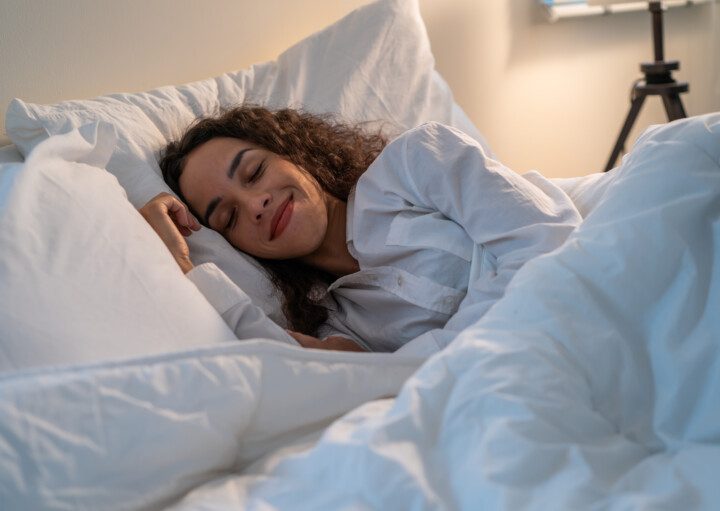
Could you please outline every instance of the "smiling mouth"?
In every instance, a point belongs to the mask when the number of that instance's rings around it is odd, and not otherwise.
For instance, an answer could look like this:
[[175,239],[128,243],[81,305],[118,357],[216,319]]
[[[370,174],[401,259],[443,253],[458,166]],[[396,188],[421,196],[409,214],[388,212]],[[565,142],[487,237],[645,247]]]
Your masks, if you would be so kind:
[[281,235],[289,223],[292,215],[293,207],[293,198],[291,194],[278,208],[271,222],[271,232],[270,239],[271,241]]

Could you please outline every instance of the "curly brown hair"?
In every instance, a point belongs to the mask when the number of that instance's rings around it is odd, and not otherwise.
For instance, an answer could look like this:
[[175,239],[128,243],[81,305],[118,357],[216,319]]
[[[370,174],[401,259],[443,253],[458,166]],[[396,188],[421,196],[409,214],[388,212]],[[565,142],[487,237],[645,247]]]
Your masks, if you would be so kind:
[[[342,123],[328,115],[322,116],[292,109],[270,110],[264,107],[243,105],[215,116],[197,119],[179,140],[169,143],[162,153],[159,163],[165,180],[173,191],[187,204],[186,200],[180,189],[179,180],[189,154],[203,143],[218,137],[232,137],[256,144],[291,161],[314,177],[324,191],[345,202],[357,181],[386,145],[387,139],[378,128],[367,132],[362,126]],[[331,274],[295,259],[275,260],[256,258],[269,274],[271,280],[283,297],[283,311],[292,329],[315,336],[319,326],[327,320],[328,312],[323,303],[322,293],[317,292],[319,286],[325,287],[335,279]]]

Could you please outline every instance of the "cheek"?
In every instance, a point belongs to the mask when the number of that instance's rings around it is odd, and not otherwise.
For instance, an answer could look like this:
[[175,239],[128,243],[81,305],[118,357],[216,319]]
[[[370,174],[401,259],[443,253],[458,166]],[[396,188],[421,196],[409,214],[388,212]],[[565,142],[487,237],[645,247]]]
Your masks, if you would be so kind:
[[[239,226],[237,231],[226,239],[236,248],[252,256],[273,259],[288,259],[306,256],[316,250],[324,241],[328,226],[327,210],[323,201],[315,196],[315,200],[299,202],[294,211],[293,218],[282,236],[273,242],[269,243],[252,236],[252,228]],[[241,237],[240,232],[246,233]]]
[[250,226],[244,225],[239,221],[234,230],[226,236],[223,236],[233,247],[249,255],[257,257],[263,257],[263,254],[258,251],[262,249],[262,245],[254,234]]
[[303,244],[311,241],[319,236],[319,231],[321,231],[321,227],[317,212],[308,208],[303,208],[303,210],[296,212],[295,217],[289,228],[288,233],[292,235],[285,240],[286,243],[292,240],[297,244]]
[[311,228],[316,234],[316,236],[324,237],[327,229],[328,221],[328,214],[326,206],[321,197],[312,203],[311,211],[309,217],[309,224]]
[[325,237],[327,226],[327,218],[325,208],[313,204],[312,207],[302,208],[293,220],[296,220],[290,224],[284,244],[288,251],[293,253],[290,257],[299,257],[307,255],[316,250],[322,243]]
[[236,235],[229,237],[224,238],[235,248],[241,251],[250,255],[257,256],[254,252],[252,244],[249,243],[246,237],[239,237]]

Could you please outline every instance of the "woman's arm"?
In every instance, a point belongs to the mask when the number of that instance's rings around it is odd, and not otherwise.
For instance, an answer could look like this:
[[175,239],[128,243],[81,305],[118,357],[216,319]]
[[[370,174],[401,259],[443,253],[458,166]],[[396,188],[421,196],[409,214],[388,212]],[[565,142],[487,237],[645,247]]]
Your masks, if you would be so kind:
[[287,332],[302,346],[306,348],[331,350],[342,351],[349,351],[362,352],[366,351],[365,349],[350,339],[340,336],[329,336],[321,340],[317,338],[297,332],[291,331]]
[[197,231],[202,227],[192,215],[184,204],[175,197],[167,193],[160,193],[153,198],[139,210],[144,219],[148,222],[165,244],[184,273],[188,273],[193,267],[189,253],[189,248],[183,236],[190,236],[193,231]]
[[189,249],[184,237],[201,228],[200,224],[193,217],[183,203],[173,196],[166,193],[162,193],[152,199],[139,211],[164,242],[182,270],[217,311],[239,339],[260,338],[273,339],[295,345],[299,344],[286,331],[267,317],[264,312],[251,301],[250,297],[231,280],[213,263],[207,263],[194,267],[189,255]]
[[264,311],[254,304],[249,296],[240,288],[221,270],[213,263],[204,263],[193,268],[186,275],[196,286],[217,311],[239,339],[261,338],[277,340],[294,345],[298,344],[285,330],[268,318]]
[[458,130],[438,123],[429,123],[413,130],[403,139],[404,147],[398,154],[402,160],[398,166],[401,181],[407,186],[407,199],[411,204],[438,211],[461,226],[476,244],[488,247],[499,262],[504,259],[528,259],[531,254],[546,253],[561,245],[582,219],[572,201],[560,188],[545,180],[546,185],[540,186],[511,170],[499,162],[487,156],[477,142]]
[[[560,247],[582,219],[570,198],[560,188],[538,175],[527,179],[487,156],[477,142],[455,129],[436,123],[429,123],[407,133],[394,142],[403,146],[387,153],[390,159],[384,162],[383,173],[369,174],[365,186],[390,187],[403,201],[393,206],[399,211],[410,207],[430,212],[437,211],[463,228],[476,247],[467,294],[456,312],[442,328],[422,336],[422,351],[430,350],[435,343],[439,349],[448,344],[459,331],[479,320],[495,302],[501,298],[514,275],[527,261]],[[492,261],[493,271],[477,269],[488,261]]]

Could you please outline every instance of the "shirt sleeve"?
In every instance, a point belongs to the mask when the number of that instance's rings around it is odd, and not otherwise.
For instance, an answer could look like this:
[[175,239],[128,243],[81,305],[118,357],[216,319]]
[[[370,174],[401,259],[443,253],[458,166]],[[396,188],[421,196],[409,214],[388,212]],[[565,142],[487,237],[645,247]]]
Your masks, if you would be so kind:
[[[479,272],[478,278],[469,283],[467,294],[456,312],[441,330],[427,332],[408,344],[420,346],[427,351],[434,342],[442,349],[463,329],[475,323],[501,298],[514,275],[527,261],[558,248],[581,221],[581,216],[568,195],[537,172],[523,177],[486,155],[477,142],[455,129],[436,123],[430,123],[414,130],[403,139],[404,147],[399,153],[402,159],[396,167],[403,174],[398,178],[407,185],[406,200],[414,206],[438,211],[461,226],[475,243],[489,253],[489,259],[494,260],[494,271]],[[415,349],[408,345],[406,350]]]
[[569,197],[559,188],[536,173],[532,181],[518,174],[486,155],[476,141],[461,132],[438,123],[429,123],[412,131],[403,141],[405,146],[400,153],[403,160],[399,167],[404,174],[401,179],[407,184],[413,205],[434,209],[462,226],[475,243],[491,247],[493,254],[499,259],[523,259],[529,253],[545,253],[561,245],[582,218]]
[[250,297],[231,280],[214,263],[204,263],[193,268],[186,275],[195,285],[217,311],[239,339],[261,338],[275,340],[294,345],[299,345],[285,330],[268,318],[266,314],[251,301]]

